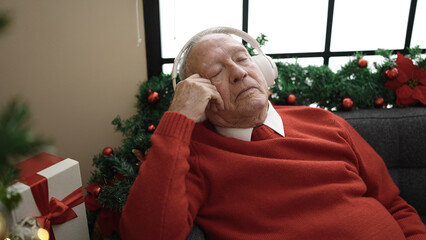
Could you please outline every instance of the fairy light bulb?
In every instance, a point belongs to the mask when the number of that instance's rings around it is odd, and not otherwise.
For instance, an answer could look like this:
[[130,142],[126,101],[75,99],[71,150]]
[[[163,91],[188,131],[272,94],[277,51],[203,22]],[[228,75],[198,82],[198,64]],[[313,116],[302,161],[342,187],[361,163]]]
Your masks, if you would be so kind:
[[41,240],[49,240],[49,233],[46,229],[42,228],[39,228],[37,234],[38,238]]

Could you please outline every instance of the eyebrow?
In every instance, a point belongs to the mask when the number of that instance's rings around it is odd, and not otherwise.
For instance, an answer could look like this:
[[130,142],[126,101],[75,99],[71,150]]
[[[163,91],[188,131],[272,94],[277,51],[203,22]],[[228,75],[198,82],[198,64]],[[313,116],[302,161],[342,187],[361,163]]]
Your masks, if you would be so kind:
[[232,52],[240,52],[241,51],[248,52],[246,48],[242,45],[238,45],[234,48],[236,49]]

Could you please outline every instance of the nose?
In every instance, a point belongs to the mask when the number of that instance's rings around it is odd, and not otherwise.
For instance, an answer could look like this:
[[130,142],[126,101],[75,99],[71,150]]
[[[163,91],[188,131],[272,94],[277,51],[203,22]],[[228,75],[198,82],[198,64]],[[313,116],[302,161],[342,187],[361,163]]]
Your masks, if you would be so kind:
[[246,70],[240,66],[234,63],[231,68],[230,71],[230,79],[229,79],[231,83],[237,83],[237,82],[242,80],[248,75]]

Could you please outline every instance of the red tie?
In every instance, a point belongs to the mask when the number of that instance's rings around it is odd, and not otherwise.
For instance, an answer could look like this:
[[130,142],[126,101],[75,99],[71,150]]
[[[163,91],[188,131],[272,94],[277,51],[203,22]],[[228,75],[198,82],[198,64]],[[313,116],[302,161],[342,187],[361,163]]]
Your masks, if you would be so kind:
[[279,135],[280,134],[276,134],[274,130],[273,130],[267,126],[262,124],[262,125],[259,126],[254,128],[252,133],[251,140],[252,141],[257,141],[266,139],[276,137],[275,135]]

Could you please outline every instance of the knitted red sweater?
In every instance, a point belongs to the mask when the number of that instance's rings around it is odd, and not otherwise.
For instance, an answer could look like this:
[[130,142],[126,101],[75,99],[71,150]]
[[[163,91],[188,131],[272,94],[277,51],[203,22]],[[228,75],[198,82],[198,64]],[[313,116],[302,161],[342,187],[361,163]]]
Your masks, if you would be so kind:
[[283,120],[286,137],[282,137],[269,129],[262,133],[259,141],[248,142],[222,136],[216,133],[208,122],[195,124],[184,116],[173,112],[166,112],[151,139],[152,144],[147,161],[142,164],[139,174],[130,192],[126,205],[123,210],[120,225],[120,232],[123,239],[186,239],[195,220],[204,230],[208,239],[262,240],[339,239],[391,240],[408,239],[426,239],[426,229],[415,210],[399,197],[399,191],[392,180],[383,161],[346,121],[325,110],[302,107],[275,107]]

